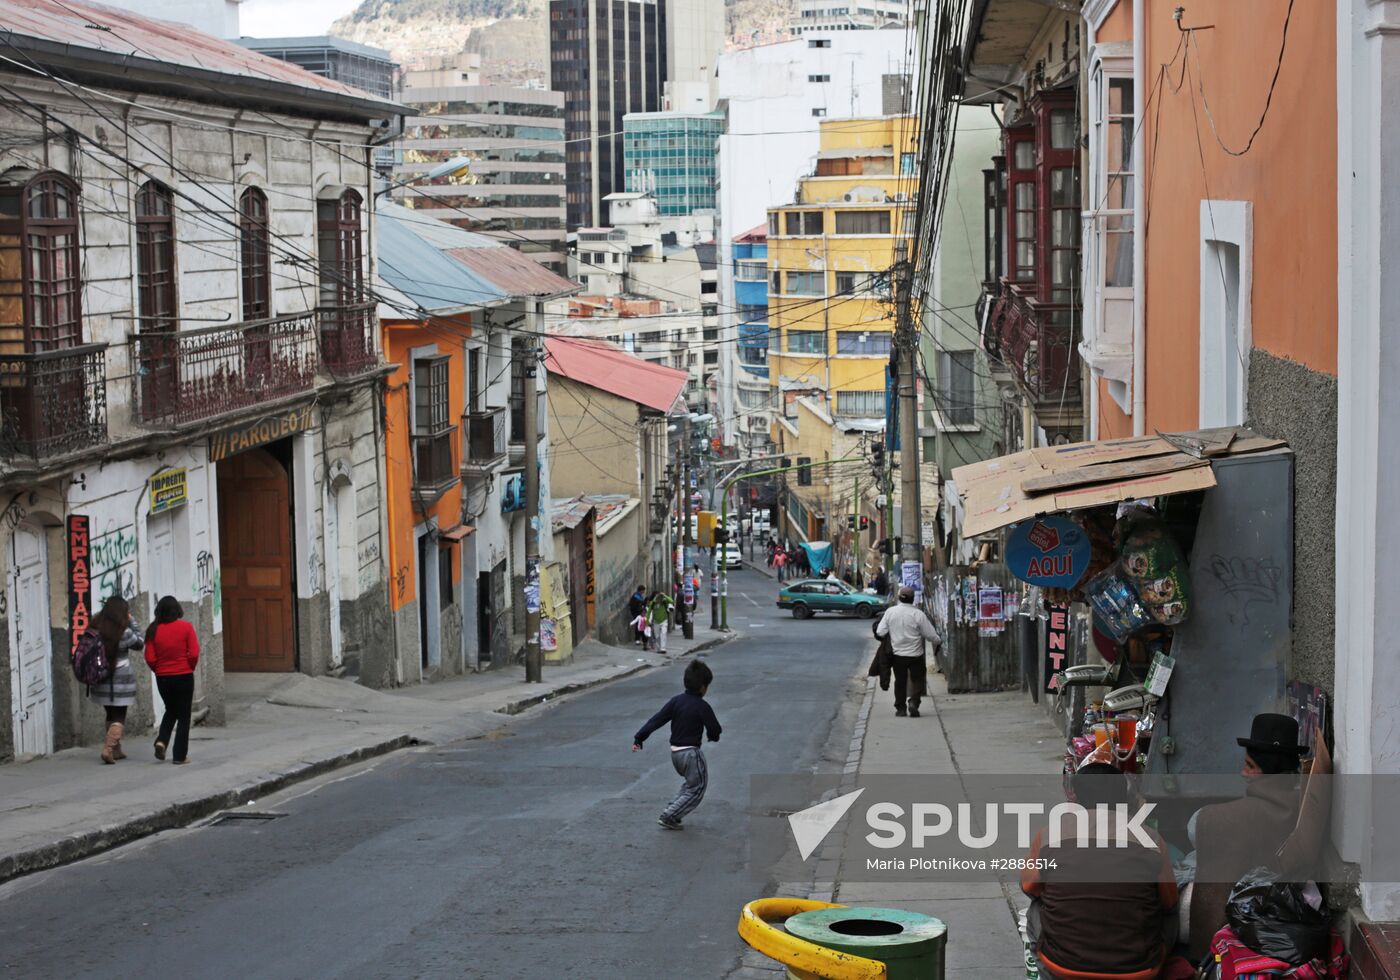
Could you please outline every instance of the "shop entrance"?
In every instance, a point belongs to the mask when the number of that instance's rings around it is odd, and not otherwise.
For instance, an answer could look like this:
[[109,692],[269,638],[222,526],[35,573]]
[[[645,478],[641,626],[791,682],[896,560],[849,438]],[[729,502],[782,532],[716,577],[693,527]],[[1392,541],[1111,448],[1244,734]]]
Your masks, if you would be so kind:
[[217,463],[225,671],[291,671],[295,669],[290,483],[288,468],[267,449],[261,447],[229,457]]
[[13,532],[11,545],[12,595],[10,683],[15,754],[48,754],[53,751],[52,654],[49,609],[48,555],[47,542],[42,528],[21,523]]

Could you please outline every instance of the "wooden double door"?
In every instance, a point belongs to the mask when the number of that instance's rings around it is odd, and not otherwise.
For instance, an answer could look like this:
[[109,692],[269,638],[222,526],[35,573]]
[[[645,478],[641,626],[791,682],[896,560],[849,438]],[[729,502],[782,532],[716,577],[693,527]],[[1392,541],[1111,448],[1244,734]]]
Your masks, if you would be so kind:
[[225,671],[289,672],[296,669],[293,560],[289,470],[267,449],[252,449],[220,461],[217,466],[222,607]]

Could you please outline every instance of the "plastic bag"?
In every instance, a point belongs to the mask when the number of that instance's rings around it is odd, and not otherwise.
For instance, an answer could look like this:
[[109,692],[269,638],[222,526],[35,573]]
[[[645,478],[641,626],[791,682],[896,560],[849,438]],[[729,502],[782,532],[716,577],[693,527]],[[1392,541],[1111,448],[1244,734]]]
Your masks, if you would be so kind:
[[1328,955],[1331,933],[1329,920],[1315,883],[1278,882],[1278,874],[1260,866],[1245,874],[1232,888],[1226,907],[1227,919],[1237,938],[1254,952],[1298,966]]
[[1086,593],[1094,614],[1094,625],[1116,641],[1121,642],[1140,628],[1154,622],[1138,595],[1134,586],[1123,573],[1120,563],[1115,563],[1088,583],[1086,587]]
[[1180,548],[1164,524],[1154,518],[1138,517],[1129,521],[1123,531],[1123,543],[1120,563],[1123,575],[1133,587],[1151,619],[1160,625],[1175,625],[1184,621],[1189,613],[1190,597],[1188,566]]

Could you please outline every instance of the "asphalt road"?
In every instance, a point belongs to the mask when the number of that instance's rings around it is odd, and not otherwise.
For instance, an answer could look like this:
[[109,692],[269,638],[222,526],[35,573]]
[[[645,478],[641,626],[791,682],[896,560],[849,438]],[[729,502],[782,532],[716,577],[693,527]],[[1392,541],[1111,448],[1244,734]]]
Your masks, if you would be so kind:
[[706,656],[717,677],[709,695],[726,732],[708,751],[711,781],[707,797],[680,834],[659,828],[655,817],[680,783],[670,765],[664,728],[636,755],[630,751],[632,732],[680,687],[681,666],[652,671],[585,693],[524,718],[501,737],[410,750],[259,800],[256,809],[285,815],[266,822],[243,821],[166,833],[100,857],[0,886],[0,975],[19,977],[443,977],[716,978],[735,970],[743,947],[734,930],[739,908],[764,891],[745,868],[750,775],[840,768],[849,741],[852,681],[868,647],[868,623],[823,617],[799,623],[775,608],[776,583],[747,569],[730,575],[730,623],[745,635]]

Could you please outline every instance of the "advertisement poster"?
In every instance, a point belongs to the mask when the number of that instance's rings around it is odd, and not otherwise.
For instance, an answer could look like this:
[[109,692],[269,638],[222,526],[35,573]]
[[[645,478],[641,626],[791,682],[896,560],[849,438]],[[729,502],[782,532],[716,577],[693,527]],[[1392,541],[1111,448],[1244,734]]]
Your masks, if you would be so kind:
[[177,468],[163,471],[151,477],[148,482],[150,502],[149,515],[157,515],[184,505],[187,501],[187,472],[185,468]]
[[934,593],[934,622],[941,632],[946,630],[948,624],[949,610],[949,600],[947,584],[946,580],[941,575],[936,578],[933,589]]
[[1069,607],[1063,604],[1050,604],[1046,632],[1045,667],[1045,693],[1058,693],[1058,683],[1057,672],[1067,667],[1069,622]]
[[1074,521],[1053,514],[1014,525],[1007,540],[1006,565],[1018,579],[1041,587],[1073,588],[1086,573],[1091,557],[1091,547],[1087,533]]
[[539,638],[541,650],[545,652],[555,652],[558,648],[558,640],[556,622],[550,618],[542,618],[540,622],[540,629]]
[[984,587],[979,590],[978,598],[979,612],[979,636],[995,636],[1004,631],[1003,604],[1002,588],[998,587]]
[[539,613],[541,609],[541,591],[539,567],[538,559],[527,559],[525,587],[526,609],[527,613]]
[[914,603],[917,607],[922,602],[923,582],[923,571],[921,563],[916,561],[906,561],[901,563],[900,572],[900,586],[914,589]]
[[978,621],[978,605],[977,578],[972,576],[962,578],[962,587],[961,600],[959,604],[959,625],[970,625]]

